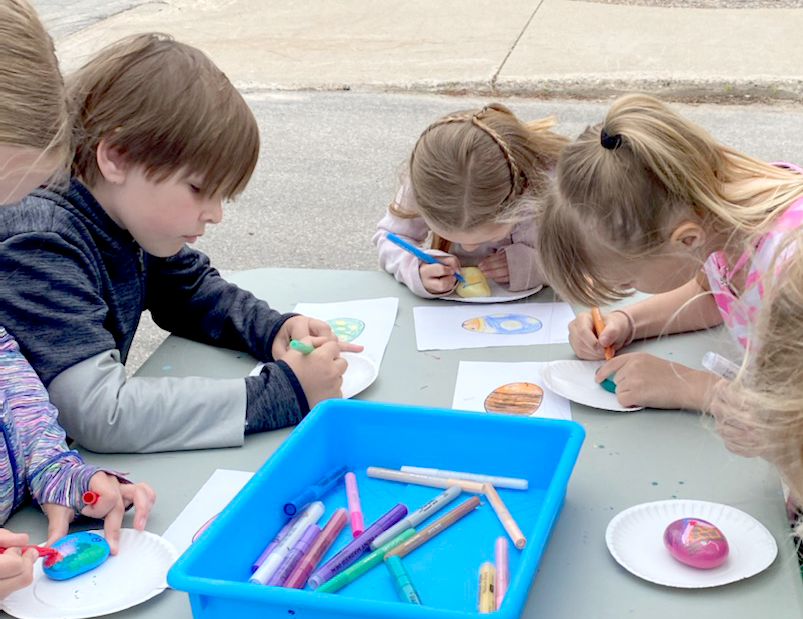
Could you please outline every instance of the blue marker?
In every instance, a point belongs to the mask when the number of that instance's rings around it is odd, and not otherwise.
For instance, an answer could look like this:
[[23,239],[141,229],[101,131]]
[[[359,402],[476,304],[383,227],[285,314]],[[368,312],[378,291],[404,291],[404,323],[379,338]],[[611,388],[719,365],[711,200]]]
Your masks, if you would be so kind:
[[348,470],[345,465],[332,470],[314,484],[302,492],[293,499],[284,505],[284,513],[288,516],[293,516],[306,505],[317,500],[325,494],[337,481],[343,477]]
[[[388,240],[416,256],[420,260],[428,264],[442,264],[439,260],[405,241],[399,237],[392,233],[388,232],[387,235]],[[465,284],[465,280],[462,275],[454,271],[454,276],[458,282]]]

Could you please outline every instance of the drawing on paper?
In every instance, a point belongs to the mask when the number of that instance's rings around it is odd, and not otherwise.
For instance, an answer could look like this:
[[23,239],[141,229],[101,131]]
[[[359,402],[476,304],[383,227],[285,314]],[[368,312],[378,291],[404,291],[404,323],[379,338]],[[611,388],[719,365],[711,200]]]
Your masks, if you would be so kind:
[[519,314],[499,313],[472,318],[467,320],[462,323],[462,327],[469,331],[484,333],[506,335],[515,335],[533,333],[541,329],[543,322],[532,316]]
[[333,332],[340,341],[347,342],[351,342],[357,338],[365,329],[365,323],[361,320],[354,318],[345,317],[326,320],[326,323],[331,327]]
[[487,412],[521,415],[532,415],[541,405],[544,393],[542,388],[531,382],[515,382],[498,387],[485,398],[484,407]]

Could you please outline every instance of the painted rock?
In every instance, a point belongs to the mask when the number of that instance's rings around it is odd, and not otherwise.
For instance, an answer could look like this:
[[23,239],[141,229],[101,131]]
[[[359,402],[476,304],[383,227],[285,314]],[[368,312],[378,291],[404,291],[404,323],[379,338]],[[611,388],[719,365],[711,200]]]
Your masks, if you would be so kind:
[[533,333],[541,329],[542,325],[541,321],[531,316],[525,315],[501,313],[472,318],[463,322],[462,327],[467,330],[483,333],[510,335]]
[[477,267],[465,267],[461,270],[461,274],[465,280],[465,283],[461,283],[457,285],[456,292],[458,296],[466,298],[481,297],[485,297],[490,296],[491,292],[488,282],[481,270]]
[[66,580],[87,572],[97,567],[107,559],[110,553],[109,545],[104,538],[95,533],[85,531],[68,535],[56,541],[51,546],[61,554],[62,558],[51,565],[43,565],[43,573],[52,580]]
[[729,545],[723,533],[714,524],[698,518],[684,518],[672,522],[666,529],[664,533],[664,545],[672,556],[677,560],[689,566],[701,569],[709,569],[717,567],[725,561],[729,553]]
[[533,383],[525,382],[516,382],[499,387],[486,397],[484,407],[487,412],[523,415],[529,415],[533,413],[540,407],[543,396],[543,389]]
[[346,342],[350,342],[357,338],[363,331],[365,327],[365,323],[361,320],[354,318],[338,318],[325,321],[332,329],[333,332],[340,341]]

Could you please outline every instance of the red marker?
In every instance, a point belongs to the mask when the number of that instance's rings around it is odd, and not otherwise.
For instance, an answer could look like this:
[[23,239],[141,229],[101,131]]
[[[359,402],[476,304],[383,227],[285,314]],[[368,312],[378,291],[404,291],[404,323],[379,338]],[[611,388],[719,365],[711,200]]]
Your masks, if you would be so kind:
[[[18,548],[23,554],[32,549],[37,551],[40,557],[45,557],[45,566],[51,566],[62,558],[62,556],[56,549],[47,547],[35,546],[22,546]],[[5,547],[0,547],[0,555],[8,549]]]
[[99,498],[98,494],[92,491],[88,491],[83,494],[83,500],[86,505],[92,505],[96,504]]

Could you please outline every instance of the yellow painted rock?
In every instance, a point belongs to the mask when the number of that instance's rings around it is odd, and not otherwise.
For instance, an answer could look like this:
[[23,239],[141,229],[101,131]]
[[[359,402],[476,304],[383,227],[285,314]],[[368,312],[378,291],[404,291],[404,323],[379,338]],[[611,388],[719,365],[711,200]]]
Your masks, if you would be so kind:
[[487,412],[523,415],[531,415],[540,407],[543,397],[543,389],[537,385],[527,382],[516,382],[499,387],[486,397],[484,407]]
[[465,284],[458,284],[456,292],[459,296],[464,298],[475,297],[486,297],[491,295],[490,287],[484,275],[478,267],[465,267],[461,270],[461,274],[466,281]]

